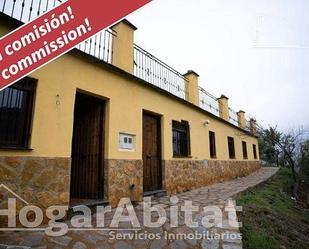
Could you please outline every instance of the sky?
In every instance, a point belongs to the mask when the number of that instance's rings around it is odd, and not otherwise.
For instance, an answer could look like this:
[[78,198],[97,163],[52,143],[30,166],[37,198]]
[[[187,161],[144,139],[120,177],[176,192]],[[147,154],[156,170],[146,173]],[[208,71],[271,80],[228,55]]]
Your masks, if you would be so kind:
[[302,127],[309,130],[309,0],[161,0],[153,0],[150,4],[128,16],[128,20],[134,24],[138,29],[135,33],[135,43],[142,47],[180,72],[185,73],[189,69],[197,72],[200,76],[199,80],[202,87],[209,92],[218,97],[223,94],[229,97],[229,105],[235,110],[245,110],[248,117],[254,117],[262,126],[277,125],[281,129],[286,131]]

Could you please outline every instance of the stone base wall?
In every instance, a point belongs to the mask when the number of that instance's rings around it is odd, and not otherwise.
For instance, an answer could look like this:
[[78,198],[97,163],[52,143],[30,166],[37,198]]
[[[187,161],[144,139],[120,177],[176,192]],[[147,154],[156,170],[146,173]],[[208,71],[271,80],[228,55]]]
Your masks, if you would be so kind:
[[[71,158],[52,158],[30,157],[0,157],[0,183],[5,185],[29,203],[40,207],[44,209],[52,205],[69,205],[70,197],[70,190]],[[105,160],[104,185],[104,196],[112,206],[116,206],[121,198],[125,197],[129,197],[134,201],[141,201],[143,197],[143,169],[142,160],[118,160],[111,159]],[[4,188],[0,188],[0,208],[7,208],[7,201],[9,197],[14,197]],[[22,202],[17,201],[18,209],[22,208]]]
[[[23,157],[0,157],[0,184],[4,184],[19,195],[25,200],[31,204],[36,205],[44,209],[52,205],[69,205],[70,197],[70,176],[71,158],[45,158]],[[202,187],[211,184],[236,178],[246,176],[261,167],[259,161],[219,161],[169,160],[163,162],[163,186],[169,194],[174,194]],[[142,160],[127,160],[109,159],[105,161],[104,181],[105,199],[108,200],[111,206],[115,207],[121,198],[128,197],[133,201],[142,201],[143,197],[143,164]],[[0,188],[0,208],[7,208],[7,201],[8,197],[13,197],[4,188]],[[18,202],[17,205],[23,204]]]
[[[52,205],[69,205],[70,179],[70,168],[71,162],[70,158],[54,158],[20,157],[0,157],[0,184],[3,184],[18,194],[18,195],[31,204],[36,205],[44,209]],[[13,197],[13,195],[8,193],[4,188],[0,188],[0,206],[7,209],[7,201],[8,197]],[[22,202],[17,201],[17,207],[21,208]]]
[[[130,197],[132,201],[142,201],[143,195],[143,165],[142,160],[127,160],[109,159],[105,161],[105,194],[111,206],[116,207],[120,199],[124,197]],[[131,186],[134,185],[134,187]]]
[[163,162],[164,183],[163,183],[168,194],[174,194],[183,192],[198,188],[212,184],[233,179],[239,177],[243,177],[257,170],[261,167],[259,161],[222,161],[218,160],[208,161],[199,161],[191,160],[187,161],[181,160],[169,160]]

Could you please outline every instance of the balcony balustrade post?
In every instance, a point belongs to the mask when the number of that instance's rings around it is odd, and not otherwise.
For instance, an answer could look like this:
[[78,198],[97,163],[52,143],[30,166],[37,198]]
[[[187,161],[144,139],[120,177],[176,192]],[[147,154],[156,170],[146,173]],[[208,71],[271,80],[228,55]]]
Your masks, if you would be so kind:
[[124,19],[112,27],[112,30],[114,30],[116,34],[116,38],[114,36],[112,50],[113,48],[112,60],[112,64],[117,67],[129,73],[133,74],[134,72],[134,31],[138,29],[135,26],[125,19]]
[[229,106],[228,102],[229,98],[224,95],[220,95],[222,96],[219,99],[218,97],[219,107],[220,117],[225,120],[229,122],[230,120],[229,110]]
[[253,135],[257,135],[257,123],[255,119],[251,118],[250,121],[250,131]]
[[193,70],[189,70],[184,76],[187,80],[185,88],[186,90],[186,100],[191,103],[197,106],[199,106],[199,86],[198,79],[199,75],[195,72]]
[[241,110],[238,112],[237,111],[238,121],[238,125],[241,129],[245,129],[246,127],[246,125],[245,112]]

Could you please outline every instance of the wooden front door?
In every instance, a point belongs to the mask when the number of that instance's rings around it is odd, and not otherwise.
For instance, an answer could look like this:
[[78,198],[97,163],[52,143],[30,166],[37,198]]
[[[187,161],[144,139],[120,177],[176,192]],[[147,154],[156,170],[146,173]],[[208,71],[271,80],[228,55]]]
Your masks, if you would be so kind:
[[144,113],[143,118],[143,182],[144,192],[149,192],[159,190],[162,188],[162,176],[161,163],[161,159],[160,128],[160,117],[155,116]]
[[104,168],[103,161],[104,153],[103,149],[104,139],[104,101],[100,99],[83,94],[77,93],[75,102],[74,123],[72,145],[71,185],[71,199],[104,199]]

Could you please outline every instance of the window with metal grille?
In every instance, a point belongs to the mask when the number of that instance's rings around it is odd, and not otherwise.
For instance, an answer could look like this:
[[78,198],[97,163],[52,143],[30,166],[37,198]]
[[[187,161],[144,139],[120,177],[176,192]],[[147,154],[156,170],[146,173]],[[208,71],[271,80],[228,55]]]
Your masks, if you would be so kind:
[[210,157],[212,158],[216,158],[216,145],[215,136],[215,132],[209,131],[209,139]]
[[243,158],[245,159],[248,159],[247,147],[247,143],[244,141],[242,141]]
[[253,144],[253,153],[254,159],[257,159],[257,149],[255,144]]
[[36,85],[36,81],[28,77],[21,80],[9,87],[1,91],[0,92],[0,148],[28,148],[29,144],[30,132],[32,117],[33,106],[35,89]]
[[190,156],[191,151],[190,150],[190,129],[189,125],[187,121],[183,121],[179,122],[178,121],[174,121],[172,122],[173,140],[173,153],[174,157],[186,157]]
[[235,159],[235,149],[234,138],[230,137],[228,137],[228,144],[229,158],[231,159]]

